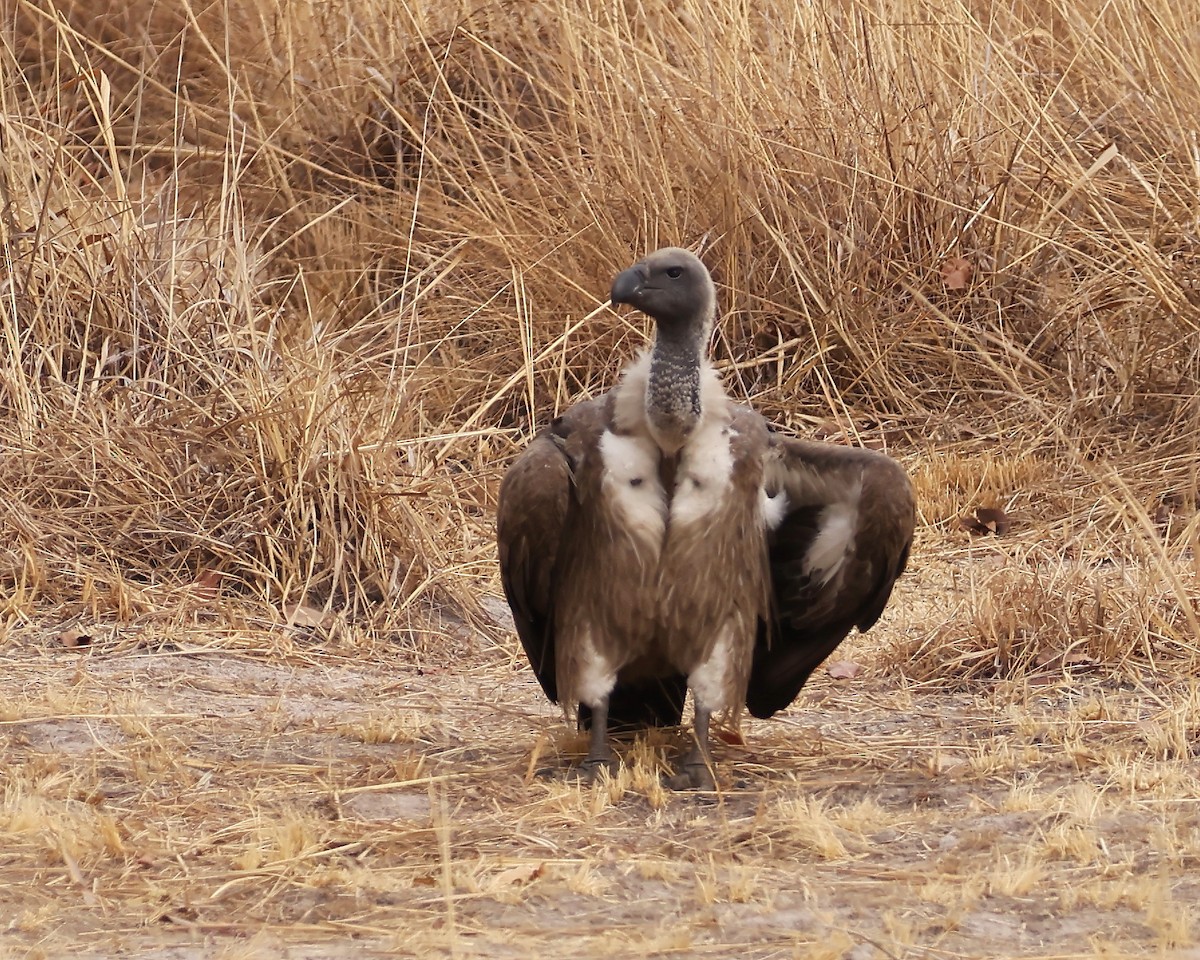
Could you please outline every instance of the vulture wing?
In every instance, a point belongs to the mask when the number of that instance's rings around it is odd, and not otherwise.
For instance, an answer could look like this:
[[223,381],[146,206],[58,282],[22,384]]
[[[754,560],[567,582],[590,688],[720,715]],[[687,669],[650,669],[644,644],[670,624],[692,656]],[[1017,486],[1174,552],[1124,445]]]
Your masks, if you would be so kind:
[[[585,521],[584,510],[596,509],[594,491],[581,492],[575,478],[589,451],[594,451],[611,418],[611,399],[609,395],[575,405],[534,438],[505,474],[500,490],[497,517],[497,538],[502,583],[524,651],[548,699],[558,703],[555,612],[558,578],[570,550],[577,549],[576,525]],[[609,699],[608,728],[613,729],[679,725],[687,692],[686,677],[675,675],[618,682]],[[590,728],[591,710],[581,703],[578,707],[580,728]]]
[[556,568],[573,493],[572,470],[560,435],[554,432],[562,427],[561,419],[537,435],[506,473],[500,488],[497,516],[497,539],[502,583],[522,646],[545,693],[552,702],[558,702],[553,624]]
[[760,623],[746,703],[753,716],[767,718],[791,703],[813,671],[830,655],[854,626],[864,632],[878,620],[908,559],[915,521],[915,504],[911,484],[904,470],[892,458],[867,450],[801,441],[773,434],[766,464],[767,494],[786,494],[784,514],[771,535],[770,556],[774,606],[773,623]]

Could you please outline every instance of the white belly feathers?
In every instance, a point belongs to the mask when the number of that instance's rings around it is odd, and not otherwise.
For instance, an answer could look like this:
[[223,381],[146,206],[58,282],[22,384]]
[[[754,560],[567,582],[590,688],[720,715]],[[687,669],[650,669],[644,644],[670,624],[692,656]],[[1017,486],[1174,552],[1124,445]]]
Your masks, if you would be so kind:
[[728,494],[733,467],[733,458],[730,443],[732,430],[727,424],[715,419],[701,424],[683,449],[676,479],[676,488],[670,510],[671,523],[688,525],[697,522],[718,510]]
[[659,450],[649,436],[621,435],[605,430],[599,442],[604,471],[602,494],[616,512],[623,528],[644,545],[657,551],[661,548],[666,528],[666,500],[658,475]]
[[647,546],[662,547],[668,525],[690,525],[701,521],[718,510],[729,492],[734,464],[731,443],[732,428],[722,421],[710,421],[701,425],[682,450],[676,473],[676,488],[668,510],[667,498],[659,478],[659,449],[651,438],[639,434],[621,435],[606,431],[599,442],[604,469],[603,494],[620,518],[623,527]]

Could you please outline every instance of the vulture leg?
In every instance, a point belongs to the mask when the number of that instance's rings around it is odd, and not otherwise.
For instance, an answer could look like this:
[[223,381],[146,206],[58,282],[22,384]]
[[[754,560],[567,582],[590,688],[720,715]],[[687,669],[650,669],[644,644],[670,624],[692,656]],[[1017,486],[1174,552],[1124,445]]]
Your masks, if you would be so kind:
[[667,785],[672,789],[686,789],[715,790],[716,786],[713,774],[713,765],[709,743],[709,725],[712,711],[697,704],[693,724],[693,745],[682,761],[680,772],[667,780]]
[[581,765],[581,776],[588,781],[595,780],[601,767],[608,767],[612,758],[607,736],[608,718],[608,696],[591,707],[589,750]]

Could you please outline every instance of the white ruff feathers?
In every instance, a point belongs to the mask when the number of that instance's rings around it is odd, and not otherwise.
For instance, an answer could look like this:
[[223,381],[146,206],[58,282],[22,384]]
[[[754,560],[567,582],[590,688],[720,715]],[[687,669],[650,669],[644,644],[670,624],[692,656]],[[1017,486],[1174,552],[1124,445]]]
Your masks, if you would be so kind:
[[635,435],[623,436],[606,431],[600,439],[600,450],[604,468],[603,491],[618,512],[624,528],[656,554],[661,548],[666,526],[666,505],[662,487],[658,479],[658,450],[649,438]]
[[687,525],[694,523],[719,509],[727,496],[734,464],[730,444],[730,428],[715,418],[706,418],[689,439],[683,450],[675,493],[671,506],[671,523]]
[[595,708],[607,698],[615,685],[617,672],[614,666],[598,652],[589,631],[585,631],[580,641],[581,651],[576,687],[576,695],[580,703]]

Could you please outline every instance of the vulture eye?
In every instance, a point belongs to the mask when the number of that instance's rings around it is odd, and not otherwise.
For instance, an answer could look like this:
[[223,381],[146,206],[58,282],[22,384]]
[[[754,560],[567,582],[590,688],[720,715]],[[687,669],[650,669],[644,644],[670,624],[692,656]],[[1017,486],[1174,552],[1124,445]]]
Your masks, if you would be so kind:
[[672,279],[678,279],[683,273],[683,268],[678,266],[674,266],[666,269],[667,276]]

